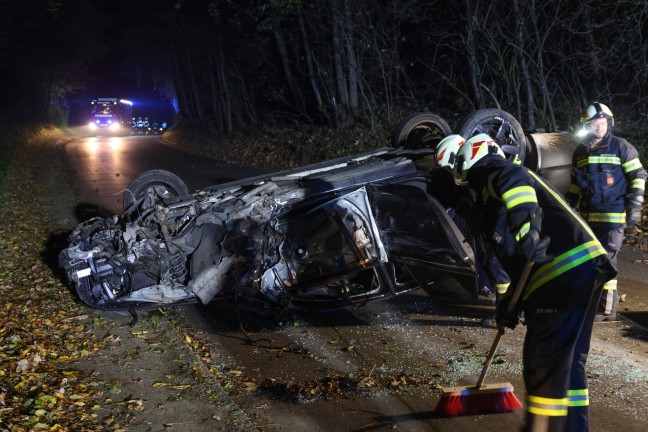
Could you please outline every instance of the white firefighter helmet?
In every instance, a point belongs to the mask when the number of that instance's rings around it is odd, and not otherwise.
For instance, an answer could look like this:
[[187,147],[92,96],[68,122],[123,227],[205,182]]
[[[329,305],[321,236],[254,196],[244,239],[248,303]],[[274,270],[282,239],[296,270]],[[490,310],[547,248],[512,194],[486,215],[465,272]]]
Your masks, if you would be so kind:
[[437,146],[435,152],[437,163],[439,167],[446,167],[450,169],[454,169],[457,154],[461,146],[464,144],[465,140],[461,135],[453,134],[442,139]]
[[587,123],[595,119],[602,118],[608,119],[608,123],[610,127],[614,125],[614,117],[612,112],[609,107],[604,104],[598,102],[594,102],[585,108],[581,117],[581,124],[585,125]]
[[459,178],[464,182],[467,178],[468,171],[481,159],[490,154],[496,154],[505,159],[505,154],[495,140],[487,134],[482,133],[469,138],[460,149],[457,155],[457,160],[455,166],[455,176]]

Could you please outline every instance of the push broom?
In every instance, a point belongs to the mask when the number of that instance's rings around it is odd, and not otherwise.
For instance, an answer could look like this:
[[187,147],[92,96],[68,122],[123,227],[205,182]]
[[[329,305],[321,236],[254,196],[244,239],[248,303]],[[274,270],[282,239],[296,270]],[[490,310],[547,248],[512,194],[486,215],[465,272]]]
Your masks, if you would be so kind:
[[[504,329],[500,328],[494,340],[484,364],[476,386],[443,388],[443,393],[436,407],[436,412],[445,416],[471,415],[504,412],[508,412],[523,406],[513,392],[513,387],[511,383],[483,384],[484,380],[492,362],[501,339],[504,334]],[[534,262],[528,260],[513,293],[507,309],[509,313],[513,312],[521,295]]]

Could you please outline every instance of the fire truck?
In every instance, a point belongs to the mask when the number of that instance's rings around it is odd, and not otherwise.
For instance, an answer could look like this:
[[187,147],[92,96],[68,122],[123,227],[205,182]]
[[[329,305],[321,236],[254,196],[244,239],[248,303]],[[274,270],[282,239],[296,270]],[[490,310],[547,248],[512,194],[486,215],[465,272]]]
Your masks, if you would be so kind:
[[132,102],[128,100],[116,98],[98,98],[91,101],[90,108],[90,113],[91,119],[89,124],[90,130],[106,129],[112,132],[125,132],[130,131],[131,127],[132,111]]

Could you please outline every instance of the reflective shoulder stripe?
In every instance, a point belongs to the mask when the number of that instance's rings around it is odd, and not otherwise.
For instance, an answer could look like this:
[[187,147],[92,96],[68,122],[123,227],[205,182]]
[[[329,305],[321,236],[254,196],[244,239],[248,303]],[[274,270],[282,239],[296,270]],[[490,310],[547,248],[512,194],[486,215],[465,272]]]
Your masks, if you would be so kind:
[[645,188],[645,184],[646,180],[641,178],[635,178],[637,179],[633,179],[631,184],[631,188],[634,189],[644,190]]
[[581,406],[588,406],[589,402],[588,389],[581,389],[577,390],[568,390],[568,406],[572,407]]
[[637,158],[636,158],[629,161],[625,162],[622,166],[625,173],[628,173],[635,170],[642,168],[642,166],[639,159]]
[[626,212],[620,213],[588,213],[583,215],[585,219],[589,222],[609,223],[613,223],[624,224],[626,221]]
[[532,414],[548,416],[566,416],[568,411],[567,407],[569,402],[568,398],[548,398],[530,395],[527,395],[527,411]]
[[553,279],[573,268],[585,262],[607,253],[598,240],[595,239],[591,241],[576,247],[562,254],[555,258],[550,262],[543,265],[533,274],[524,295],[524,301],[538,288]]
[[589,164],[608,164],[621,165],[621,159],[617,156],[589,156],[587,160]]
[[537,204],[537,197],[534,189],[530,186],[519,186],[511,189],[503,193],[502,198],[505,203],[507,210],[510,210],[519,205],[527,203],[532,203]]

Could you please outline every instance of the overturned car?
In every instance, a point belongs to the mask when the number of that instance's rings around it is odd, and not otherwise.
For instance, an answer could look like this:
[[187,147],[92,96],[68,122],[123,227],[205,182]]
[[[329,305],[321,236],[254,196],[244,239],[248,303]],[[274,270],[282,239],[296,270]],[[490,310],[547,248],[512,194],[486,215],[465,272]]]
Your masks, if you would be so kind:
[[[124,214],[109,218],[94,218],[80,224],[70,235],[70,246],[60,252],[60,264],[81,301],[93,308],[126,310],[209,302],[227,298],[247,301],[264,309],[329,309],[397,295],[419,288],[434,290],[451,287],[470,297],[477,297],[477,274],[473,241],[467,228],[453,220],[442,195],[455,186],[451,178],[435,168],[434,149],[439,140],[452,132],[445,121],[431,113],[418,113],[403,120],[394,132],[393,147],[263,176],[222,184],[191,193],[179,177],[163,170],[146,171],[131,182],[124,198]],[[509,157],[524,159],[529,166],[563,181],[571,158],[572,143],[567,136],[527,137],[509,114],[496,110],[482,110],[480,118],[469,117],[467,135],[486,131],[497,139]],[[547,154],[555,162],[541,167],[539,161]]]

